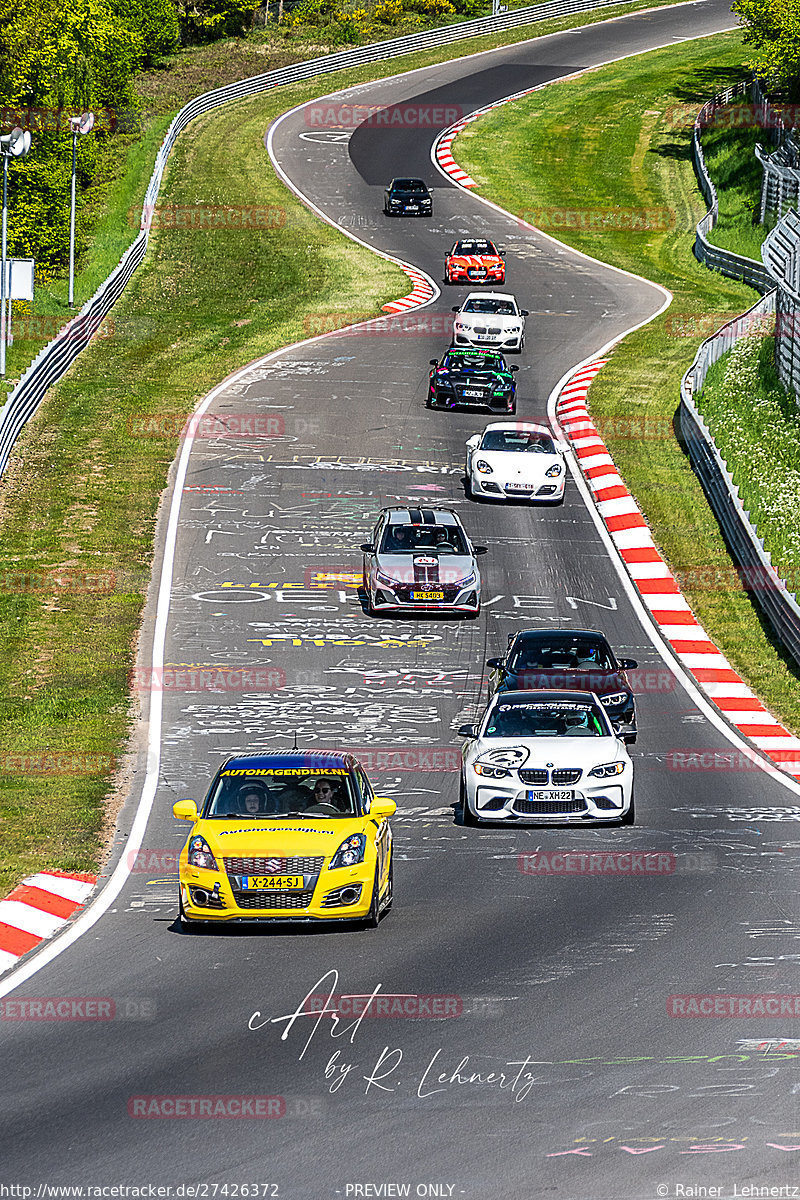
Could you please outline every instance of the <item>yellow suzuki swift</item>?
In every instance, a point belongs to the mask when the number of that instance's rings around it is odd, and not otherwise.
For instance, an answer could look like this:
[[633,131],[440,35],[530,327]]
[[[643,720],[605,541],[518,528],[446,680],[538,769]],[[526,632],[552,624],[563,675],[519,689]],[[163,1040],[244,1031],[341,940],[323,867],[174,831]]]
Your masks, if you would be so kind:
[[392,902],[392,836],[388,818],[396,812],[395,801],[375,796],[363,769],[356,759],[346,753],[289,751],[229,758],[218,770],[199,813],[194,800],[181,800],[172,807],[176,819],[193,821],[193,828],[179,858],[179,917],[185,929],[198,923],[357,920],[375,927]]

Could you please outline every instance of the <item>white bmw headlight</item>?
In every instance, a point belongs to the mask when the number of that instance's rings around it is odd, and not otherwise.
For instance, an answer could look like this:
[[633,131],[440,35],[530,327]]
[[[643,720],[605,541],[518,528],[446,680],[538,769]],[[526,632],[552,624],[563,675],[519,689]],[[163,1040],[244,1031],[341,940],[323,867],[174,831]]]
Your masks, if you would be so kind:
[[618,761],[612,763],[599,765],[590,770],[589,775],[598,778],[606,778],[620,775],[624,772],[626,763],[622,761]]

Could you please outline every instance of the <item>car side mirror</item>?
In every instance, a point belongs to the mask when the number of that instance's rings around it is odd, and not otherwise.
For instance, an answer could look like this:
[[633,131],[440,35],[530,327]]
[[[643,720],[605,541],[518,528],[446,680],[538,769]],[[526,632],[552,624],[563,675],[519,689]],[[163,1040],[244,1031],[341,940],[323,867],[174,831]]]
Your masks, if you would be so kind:
[[481,439],[481,434],[474,435],[465,443],[467,447],[475,449],[479,446]]
[[173,815],[175,819],[195,822],[198,818],[198,813],[196,804],[193,799],[182,799],[173,804]]
[[393,799],[385,797],[375,797],[372,802],[370,808],[370,817],[391,817],[396,813],[397,807],[396,803]]
[[361,551],[365,554],[374,553],[375,547],[373,543],[363,543],[360,547]]
[[513,373],[517,372],[519,370],[519,366],[516,364],[514,364],[509,367],[510,372]]
[[474,724],[469,724],[463,725],[458,729],[458,736],[470,739],[473,739],[477,737],[478,730],[478,726]]
[[434,359],[429,360],[431,366],[436,366],[438,365],[438,360],[434,358]]
[[453,306],[452,309],[453,312],[458,312],[460,311],[460,307],[458,306]]
[[499,669],[503,669],[503,659],[498,657],[494,657],[487,660],[487,666],[492,668]]
[[618,665],[621,670],[630,670],[635,669],[639,666],[637,660],[625,658],[618,660]]
[[626,730],[621,733],[621,740],[626,744],[632,744],[636,742],[637,735],[636,732],[630,730]]
[[523,317],[525,317],[529,314],[529,310],[521,309],[520,312]]
[[505,257],[506,253],[505,250],[501,249],[499,250],[498,251],[498,255],[501,257]]
[[473,552],[475,556],[480,556],[488,553],[488,548],[484,546],[473,546]]

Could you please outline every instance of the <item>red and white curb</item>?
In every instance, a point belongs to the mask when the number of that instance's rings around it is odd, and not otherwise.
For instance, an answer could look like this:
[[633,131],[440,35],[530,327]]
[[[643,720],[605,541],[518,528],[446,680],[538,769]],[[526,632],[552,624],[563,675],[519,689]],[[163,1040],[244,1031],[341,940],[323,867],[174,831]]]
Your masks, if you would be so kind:
[[70,874],[53,871],[43,871],[27,878],[4,899],[0,901],[0,972],[16,965],[20,957],[59,931],[76,912],[84,906],[96,883],[96,876],[87,874]]
[[778,767],[795,778],[800,778],[800,740],[783,727],[769,712],[732,667],[695,618],[676,581],[658,550],[641,512],[619,474],[610,455],[589,414],[586,399],[591,382],[607,360],[601,358],[580,368],[562,389],[556,407],[557,419],[570,441],[583,474],[593,494],[598,511],[648,611],[684,668],[734,727]]
[[413,291],[405,296],[382,306],[384,312],[398,313],[429,302],[436,294],[428,276],[413,266],[401,264],[403,270],[413,283]]
[[436,160],[441,169],[463,187],[470,188],[478,185],[455,161],[452,154],[452,143],[455,138],[474,117],[469,117],[452,126],[437,142],[435,148]]

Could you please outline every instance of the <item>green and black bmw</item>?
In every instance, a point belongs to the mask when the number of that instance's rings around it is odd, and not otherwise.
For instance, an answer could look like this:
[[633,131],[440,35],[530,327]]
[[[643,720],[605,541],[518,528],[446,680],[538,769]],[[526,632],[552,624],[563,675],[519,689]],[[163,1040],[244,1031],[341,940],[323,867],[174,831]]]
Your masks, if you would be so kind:
[[426,404],[429,408],[477,407],[505,413],[514,413],[516,409],[516,385],[513,375],[519,368],[515,365],[509,367],[503,355],[496,351],[449,348],[440,361],[432,358],[428,393]]

